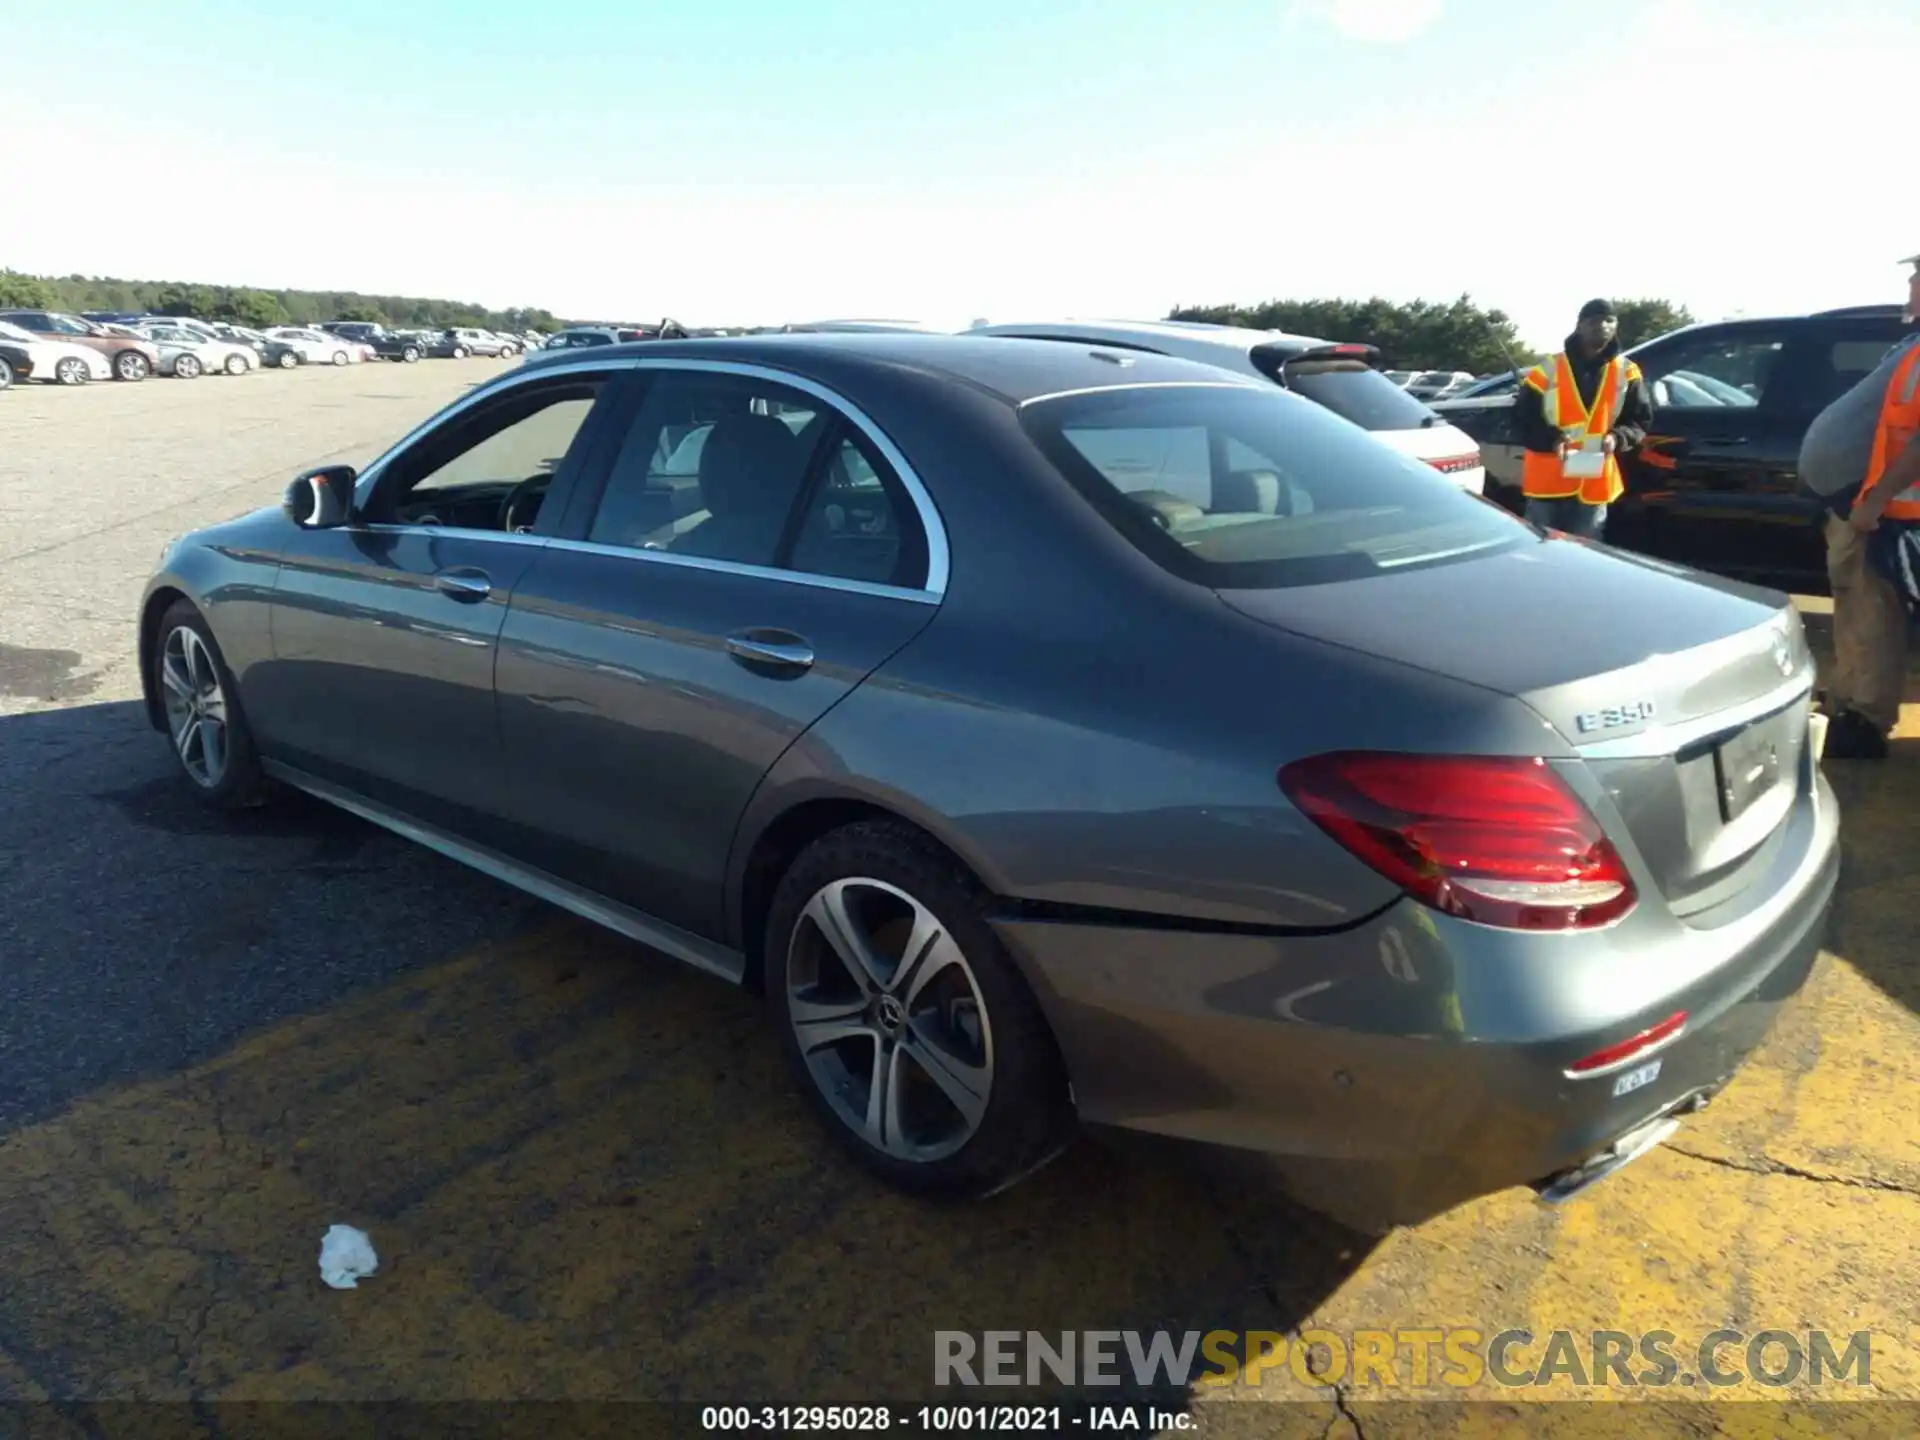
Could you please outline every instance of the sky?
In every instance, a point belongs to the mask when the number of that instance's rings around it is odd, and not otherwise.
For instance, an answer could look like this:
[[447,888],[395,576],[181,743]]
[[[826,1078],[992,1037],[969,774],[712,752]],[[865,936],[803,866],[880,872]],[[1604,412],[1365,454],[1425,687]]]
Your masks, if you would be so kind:
[[739,324],[882,316],[958,326],[975,319],[1158,318],[1172,306],[1338,296],[1474,300],[1509,312],[1530,344],[1557,343],[1587,297],[1664,296],[1705,319],[1904,299],[1900,258],[1920,250],[1920,196],[1908,175],[1920,9],[1912,0],[1582,0],[656,0],[87,0],[0,0],[0,265],[32,272],[390,293],[545,307],[563,316]]

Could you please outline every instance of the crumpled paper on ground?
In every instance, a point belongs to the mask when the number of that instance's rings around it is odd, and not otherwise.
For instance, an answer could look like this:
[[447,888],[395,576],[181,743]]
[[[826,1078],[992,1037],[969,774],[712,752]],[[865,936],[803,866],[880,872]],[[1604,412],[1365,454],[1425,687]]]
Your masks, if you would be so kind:
[[378,1260],[369,1236],[364,1232],[351,1226],[336,1224],[330,1227],[323,1237],[319,1258],[321,1277],[324,1283],[335,1289],[357,1288],[358,1280],[377,1272]]

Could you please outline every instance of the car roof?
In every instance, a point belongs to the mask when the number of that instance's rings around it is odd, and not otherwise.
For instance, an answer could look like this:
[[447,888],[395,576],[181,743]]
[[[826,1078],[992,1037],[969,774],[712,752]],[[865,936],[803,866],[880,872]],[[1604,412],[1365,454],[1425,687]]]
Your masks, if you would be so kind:
[[1279,345],[1291,348],[1308,348],[1333,342],[1283,331],[1192,321],[1086,320],[1060,319],[1016,322],[996,322],[964,333],[988,335],[1043,331],[1050,334],[1124,343],[1130,340],[1141,344],[1176,345],[1189,354],[1214,350],[1241,356],[1261,345]]
[[1244,384],[1212,367],[1167,356],[1040,340],[1027,341],[986,336],[865,332],[798,332],[781,334],[622,343],[585,352],[541,352],[529,357],[517,374],[570,365],[602,364],[621,356],[698,359],[770,366],[833,384],[842,378],[913,372],[956,381],[1014,404],[1063,392],[1156,384]]

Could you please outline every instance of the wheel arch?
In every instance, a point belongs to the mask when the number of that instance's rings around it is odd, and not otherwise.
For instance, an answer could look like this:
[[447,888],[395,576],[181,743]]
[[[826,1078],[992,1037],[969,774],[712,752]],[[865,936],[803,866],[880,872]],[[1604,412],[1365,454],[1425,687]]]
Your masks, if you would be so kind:
[[807,846],[831,831],[863,821],[886,821],[914,829],[952,856],[990,894],[1001,894],[992,865],[921,807],[896,797],[820,784],[799,784],[782,788],[777,797],[756,796],[737,833],[727,881],[725,911],[729,942],[742,951],[746,964],[742,982],[748,989],[760,989],[766,917],[781,877]]
[[192,597],[183,589],[169,582],[162,582],[152,587],[143,602],[139,618],[138,649],[141,689],[144,708],[150,725],[157,731],[165,732],[166,724],[155,682],[154,650],[161,621],[168,610],[178,601],[186,600],[192,603]]

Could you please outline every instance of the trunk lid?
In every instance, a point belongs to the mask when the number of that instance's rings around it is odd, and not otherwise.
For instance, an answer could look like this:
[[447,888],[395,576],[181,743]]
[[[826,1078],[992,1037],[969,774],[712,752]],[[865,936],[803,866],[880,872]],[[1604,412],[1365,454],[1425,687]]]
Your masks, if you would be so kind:
[[1769,845],[1807,784],[1807,704],[1814,673],[1799,620],[1786,596],[1568,539],[1551,539],[1507,553],[1338,584],[1219,592],[1230,607],[1279,628],[1476,684],[1524,702],[1573,747],[1608,796],[1670,907],[1683,918],[1705,917],[1744,888],[1742,880],[1764,867]]

